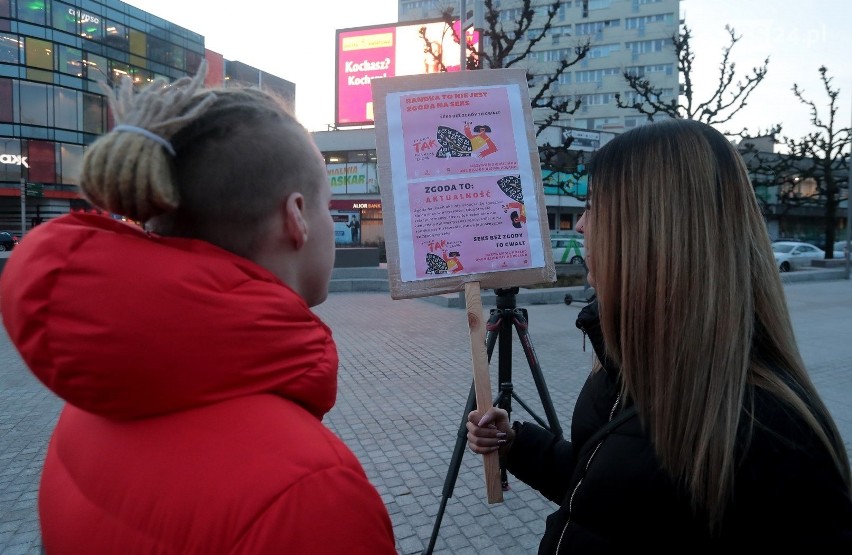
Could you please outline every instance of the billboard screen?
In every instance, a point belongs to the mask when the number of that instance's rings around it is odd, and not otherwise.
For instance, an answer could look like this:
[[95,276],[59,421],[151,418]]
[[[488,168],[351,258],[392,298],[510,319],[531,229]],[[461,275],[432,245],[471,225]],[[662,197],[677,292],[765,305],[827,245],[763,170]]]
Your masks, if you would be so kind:
[[[459,71],[461,53],[459,45],[454,39],[453,30],[442,20],[428,20],[337,30],[336,53],[336,89],[335,122],[337,126],[373,125],[373,104],[370,83],[372,79],[378,78],[441,72],[441,62],[447,71]],[[472,30],[468,32],[468,39],[476,48],[478,36]],[[458,35],[458,25],[457,21],[454,26]],[[430,52],[425,40],[429,42]]]

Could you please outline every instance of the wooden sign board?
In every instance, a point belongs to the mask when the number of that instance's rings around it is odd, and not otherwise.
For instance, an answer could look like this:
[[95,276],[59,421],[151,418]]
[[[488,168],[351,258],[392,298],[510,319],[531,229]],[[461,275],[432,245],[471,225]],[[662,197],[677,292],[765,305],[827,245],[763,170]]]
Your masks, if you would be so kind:
[[393,299],[421,297],[465,290],[465,283],[478,282],[482,288],[507,288],[555,281],[556,274],[550,245],[538,151],[534,135],[526,73],[520,69],[498,69],[384,78],[372,80],[377,149],[378,174],[382,199],[390,292]]

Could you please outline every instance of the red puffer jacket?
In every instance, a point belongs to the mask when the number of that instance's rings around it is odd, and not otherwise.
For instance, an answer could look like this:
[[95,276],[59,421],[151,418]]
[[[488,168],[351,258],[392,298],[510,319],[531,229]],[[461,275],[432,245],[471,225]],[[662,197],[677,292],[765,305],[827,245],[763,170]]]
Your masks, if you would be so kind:
[[137,227],[98,215],[70,214],[35,228],[12,254],[0,278],[0,308],[6,330],[32,372],[66,403],[50,443],[40,485],[39,508],[44,544],[47,554],[135,554],[396,553],[389,514],[355,456],[320,420],[335,402],[338,358],[330,330],[295,293],[262,267],[204,242],[151,236]]

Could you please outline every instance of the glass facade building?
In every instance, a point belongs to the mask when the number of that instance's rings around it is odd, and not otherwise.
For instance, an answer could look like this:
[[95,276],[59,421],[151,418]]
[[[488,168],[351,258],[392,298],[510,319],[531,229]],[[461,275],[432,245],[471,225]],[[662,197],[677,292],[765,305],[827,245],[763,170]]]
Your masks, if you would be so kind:
[[[43,221],[88,205],[79,195],[78,177],[85,148],[112,126],[108,105],[103,93],[102,85],[112,85],[127,74],[140,86],[161,76],[169,81],[196,73],[203,60],[208,59],[207,85],[256,86],[273,91],[294,107],[295,84],[238,62],[228,62],[219,54],[205,49],[204,36],[117,0],[0,0],[0,230],[24,231]],[[38,191],[35,196],[21,196],[24,189]]]

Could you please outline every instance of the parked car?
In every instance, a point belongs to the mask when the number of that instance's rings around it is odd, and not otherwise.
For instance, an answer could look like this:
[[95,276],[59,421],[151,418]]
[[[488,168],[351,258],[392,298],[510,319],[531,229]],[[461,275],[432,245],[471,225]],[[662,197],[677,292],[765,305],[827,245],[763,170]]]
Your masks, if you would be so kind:
[[834,258],[845,258],[845,250],[847,243],[845,239],[840,241],[836,241],[833,246]]
[[585,260],[584,238],[580,237],[551,237],[551,245],[555,264],[584,264]]
[[796,269],[800,269],[811,265],[811,261],[815,259],[823,259],[826,252],[811,244],[803,242],[787,241],[777,241],[772,243],[772,248],[774,253],[775,259],[780,271],[785,272]]
[[0,252],[6,251],[10,251],[18,244],[18,240],[17,236],[11,233],[7,232],[0,232]]

